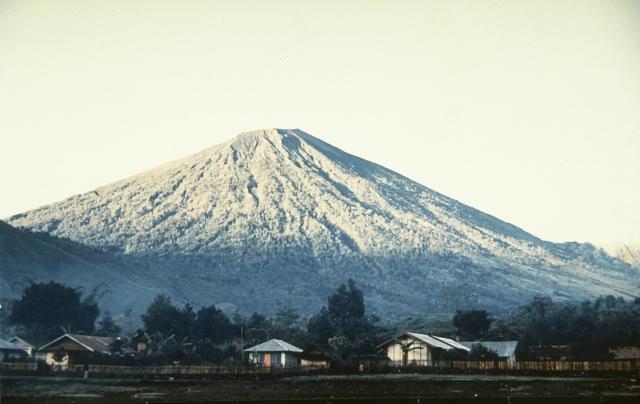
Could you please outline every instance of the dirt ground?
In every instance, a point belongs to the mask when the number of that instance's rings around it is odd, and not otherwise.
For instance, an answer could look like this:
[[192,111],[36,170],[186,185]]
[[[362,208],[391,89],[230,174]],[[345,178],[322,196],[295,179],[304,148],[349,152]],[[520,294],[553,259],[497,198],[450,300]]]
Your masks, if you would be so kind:
[[283,377],[270,377],[205,380],[187,380],[79,379],[44,377],[1,377],[1,403],[190,403],[224,401],[258,401],[266,403],[287,400],[326,403],[368,402],[455,403],[461,402],[492,403],[556,403],[573,402],[614,403],[640,403],[640,382],[634,376],[605,378],[585,377],[548,377],[484,375],[401,374],[380,374],[376,375],[326,375]]

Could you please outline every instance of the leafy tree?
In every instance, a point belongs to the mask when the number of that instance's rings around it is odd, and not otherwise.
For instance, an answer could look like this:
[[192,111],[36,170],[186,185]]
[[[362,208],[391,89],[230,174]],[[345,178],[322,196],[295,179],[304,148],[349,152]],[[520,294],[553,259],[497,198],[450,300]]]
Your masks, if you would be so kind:
[[212,305],[208,307],[202,307],[197,313],[195,324],[195,339],[200,340],[207,340],[213,343],[221,343],[233,338],[234,336],[238,334],[237,326],[232,323],[224,312]]
[[164,294],[160,294],[155,297],[153,301],[149,306],[146,313],[141,316],[146,330],[150,335],[157,333],[164,336],[169,336],[173,335],[177,341],[181,341],[186,337],[192,337],[196,316],[191,305],[187,304],[181,309],[172,304],[170,297]]
[[[572,358],[578,360],[593,360],[610,359],[609,349],[621,346],[637,345],[640,340],[640,299],[628,302],[621,298],[612,296],[605,296],[592,301],[586,301],[578,304],[554,302],[549,297],[537,297],[530,303],[522,307],[506,318],[500,320],[498,333],[506,335],[510,333],[517,335],[520,342],[518,347],[520,358],[533,358],[530,354],[532,346],[565,345],[569,347]],[[496,334],[494,329],[491,334]]]
[[329,312],[324,305],[321,310],[316,314],[309,318],[307,325],[307,328],[310,338],[314,343],[322,345],[327,344],[329,339],[335,334],[334,329],[332,326]]
[[273,327],[277,329],[287,329],[296,327],[300,316],[295,309],[289,306],[285,306],[279,310],[276,314],[273,319]]
[[95,335],[99,336],[112,337],[116,337],[120,335],[122,330],[113,319],[109,312],[105,312],[102,318],[98,323],[98,326],[96,330]]
[[[328,343],[345,359],[347,354],[354,354],[375,353],[375,328],[365,313],[364,299],[362,291],[357,288],[353,279],[349,279],[347,283],[340,286],[332,295],[328,297],[328,303],[327,310],[329,318],[330,326],[333,335],[328,339]],[[323,321],[322,316],[316,320]],[[323,329],[328,332],[329,327]],[[325,315],[320,313],[321,316]]]
[[294,308],[286,306],[279,310],[271,320],[271,337],[286,340],[296,345],[303,346],[308,344],[308,334],[302,330],[299,324],[300,316]]
[[348,329],[348,325],[351,320],[364,318],[365,314],[365,310],[363,293],[357,288],[353,279],[349,279],[347,284],[342,284],[328,299],[328,310],[333,321],[339,326]]
[[249,340],[257,341],[271,338],[272,324],[264,315],[254,312],[247,320],[245,324],[245,337]]
[[26,334],[39,335],[51,339],[60,335],[63,327],[73,332],[91,334],[94,330],[94,324],[99,312],[94,293],[83,299],[81,290],[71,288],[56,282],[47,283],[32,283],[23,290],[22,297],[13,304],[10,319],[12,324],[24,327]]
[[490,326],[492,321],[487,311],[483,310],[468,310],[466,311],[457,311],[456,315],[453,318],[452,323],[456,328],[459,336],[465,339],[475,340],[481,337],[486,333]]
[[364,297],[362,291],[357,288],[353,279],[349,279],[347,283],[340,286],[328,299],[328,310],[332,326],[336,333],[343,335],[349,340],[354,341],[372,332],[374,327],[365,315]]

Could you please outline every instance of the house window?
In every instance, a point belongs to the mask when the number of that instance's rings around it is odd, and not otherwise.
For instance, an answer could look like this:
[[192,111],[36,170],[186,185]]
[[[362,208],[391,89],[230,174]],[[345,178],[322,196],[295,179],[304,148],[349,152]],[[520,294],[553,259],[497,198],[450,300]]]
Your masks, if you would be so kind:
[[271,356],[271,365],[280,365],[280,357],[279,353],[272,353]]

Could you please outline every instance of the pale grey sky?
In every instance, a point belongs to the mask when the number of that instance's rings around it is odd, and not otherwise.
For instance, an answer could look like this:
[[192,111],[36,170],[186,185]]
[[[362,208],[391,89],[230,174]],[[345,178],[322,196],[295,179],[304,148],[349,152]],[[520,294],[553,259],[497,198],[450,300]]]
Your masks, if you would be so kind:
[[639,242],[640,233],[640,2],[615,0],[455,1],[16,1],[0,0],[0,93],[1,179],[0,218],[83,192],[224,141],[241,131],[269,127],[301,128],[349,152],[387,166],[427,186],[519,226],[543,238],[555,241]]

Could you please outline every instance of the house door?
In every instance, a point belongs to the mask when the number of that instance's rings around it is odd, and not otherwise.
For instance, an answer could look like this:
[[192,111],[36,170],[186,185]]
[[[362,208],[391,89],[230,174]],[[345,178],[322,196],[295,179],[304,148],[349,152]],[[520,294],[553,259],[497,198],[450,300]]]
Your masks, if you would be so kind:
[[264,356],[264,366],[268,368],[270,367],[271,363],[271,354],[269,353],[265,353]]

